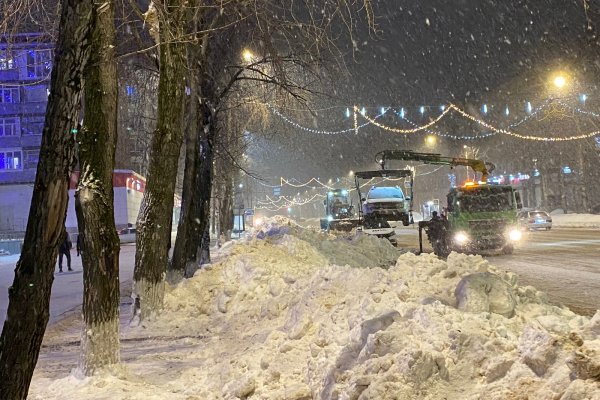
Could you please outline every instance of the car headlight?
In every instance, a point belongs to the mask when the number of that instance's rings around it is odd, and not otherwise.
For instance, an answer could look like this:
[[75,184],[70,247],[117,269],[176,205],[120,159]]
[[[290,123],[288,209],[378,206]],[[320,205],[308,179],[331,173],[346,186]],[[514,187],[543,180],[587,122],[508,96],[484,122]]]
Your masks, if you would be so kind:
[[516,229],[512,229],[509,233],[509,239],[512,241],[517,241],[521,240],[522,236],[522,234],[520,230]]
[[334,217],[332,215],[328,215],[327,218],[328,221],[333,221]]
[[461,244],[467,243],[469,241],[469,237],[468,236],[465,232],[458,232],[454,235],[454,239],[456,243]]
[[263,221],[262,218],[259,217],[254,220],[254,226],[258,226],[262,225]]

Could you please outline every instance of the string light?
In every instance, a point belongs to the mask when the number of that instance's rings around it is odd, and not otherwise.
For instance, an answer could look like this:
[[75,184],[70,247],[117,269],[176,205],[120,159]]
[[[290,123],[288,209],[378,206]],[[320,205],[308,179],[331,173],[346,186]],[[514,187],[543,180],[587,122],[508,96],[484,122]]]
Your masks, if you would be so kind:
[[595,131],[583,134],[569,136],[567,137],[544,137],[529,135],[524,135],[506,129],[498,128],[470,114],[451,103],[448,108],[454,110],[464,117],[495,132],[522,139],[540,141],[557,142],[587,139],[599,135],[600,131]]
[[[334,131],[321,130],[307,127],[300,124],[292,120],[269,104],[267,102],[266,106],[276,115],[282,119],[286,122],[301,130],[315,134],[333,135],[340,134],[355,132],[370,124],[368,121],[361,125],[356,125],[352,128],[345,129]],[[379,114],[376,118],[382,117]]]
[[[450,108],[446,108],[437,118],[424,125],[411,129],[407,129],[395,128],[387,126],[378,122],[372,118],[367,115],[362,115],[366,120],[372,124],[380,128],[391,132],[398,133],[415,133],[426,129],[429,127],[434,125],[442,119],[450,110]],[[355,112],[357,109],[355,105]]]

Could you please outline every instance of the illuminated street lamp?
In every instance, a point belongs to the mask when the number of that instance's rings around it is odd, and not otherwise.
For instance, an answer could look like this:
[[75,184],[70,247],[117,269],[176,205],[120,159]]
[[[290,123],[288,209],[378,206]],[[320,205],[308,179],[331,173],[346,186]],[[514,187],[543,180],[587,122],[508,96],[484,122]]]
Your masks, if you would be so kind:
[[554,86],[560,89],[564,87],[566,85],[567,81],[565,76],[561,75],[556,75],[553,81]]
[[433,146],[435,145],[437,140],[435,136],[433,135],[428,135],[425,139],[425,143],[429,146]]
[[244,49],[242,53],[242,58],[248,63],[252,62],[252,61],[254,58],[254,54],[248,49]]

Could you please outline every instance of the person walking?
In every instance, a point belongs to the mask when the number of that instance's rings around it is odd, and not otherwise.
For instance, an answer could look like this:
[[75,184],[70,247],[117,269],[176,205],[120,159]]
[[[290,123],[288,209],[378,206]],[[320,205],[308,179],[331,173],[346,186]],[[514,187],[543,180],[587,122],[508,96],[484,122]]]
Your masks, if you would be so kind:
[[76,251],[77,256],[80,256],[83,251],[83,233],[79,233],[77,237],[76,246]]
[[63,272],[62,267],[63,255],[66,256],[67,262],[68,271],[72,271],[71,264],[71,256],[70,251],[72,247],[72,243],[69,234],[65,230],[63,240],[59,246],[59,272]]

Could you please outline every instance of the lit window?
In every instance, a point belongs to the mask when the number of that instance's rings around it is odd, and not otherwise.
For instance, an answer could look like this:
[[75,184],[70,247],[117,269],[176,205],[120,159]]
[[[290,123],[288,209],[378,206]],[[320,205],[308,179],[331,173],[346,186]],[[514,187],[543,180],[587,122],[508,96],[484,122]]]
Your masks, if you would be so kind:
[[19,136],[19,123],[18,118],[0,118],[0,137],[5,136]]
[[0,170],[20,170],[23,168],[22,163],[22,154],[21,150],[2,150],[0,153]]
[[16,63],[12,55],[8,51],[4,50],[0,50],[0,71],[3,70],[12,70],[16,69]]
[[27,63],[27,78],[49,78],[52,67],[52,50],[48,49],[43,50],[31,50],[27,51],[26,55]]
[[128,96],[134,96],[135,94],[135,88],[132,86],[127,85],[126,88],[126,92]]
[[19,103],[19,89],[17,88],[12,88],[0,87],[0,103]]

